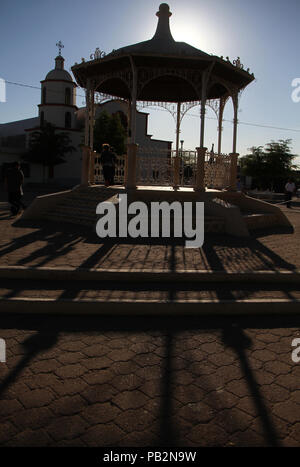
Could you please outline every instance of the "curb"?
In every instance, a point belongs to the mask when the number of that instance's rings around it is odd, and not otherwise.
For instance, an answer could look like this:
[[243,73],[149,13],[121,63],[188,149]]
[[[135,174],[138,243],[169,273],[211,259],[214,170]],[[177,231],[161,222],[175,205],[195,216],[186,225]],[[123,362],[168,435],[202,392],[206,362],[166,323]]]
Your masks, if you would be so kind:
[[0,279],[10,279],[70,281],[113,281],[138,282],[222,282],[283,283],[300,283],[300,271],[291,272],[286,270],[278,271],[232,272],[198,270],[200,271],[190,270],[167,271],[161,270],[138,270],[126,269],[118,270],[108,269],[90,269],[80,268],[76,269],[66,268],[21,267],[17,266],[3,267],[0,266]]
[[1,307],[1,314],[9,313],[25,314],[76,315],[143,316],[191,316],[220,315],[227,316],[269,314],[267,315],[286,314],[300,314],[300,299],[288,300],[283,299],[273,300],[260,299],[254,300],[225,300],[215,301],[211,300],[195,301],[134,301],[129,300],[117,301],[85,300],[69,300],[65,299],[59,300],[39,299],[29,298],[0,299]]

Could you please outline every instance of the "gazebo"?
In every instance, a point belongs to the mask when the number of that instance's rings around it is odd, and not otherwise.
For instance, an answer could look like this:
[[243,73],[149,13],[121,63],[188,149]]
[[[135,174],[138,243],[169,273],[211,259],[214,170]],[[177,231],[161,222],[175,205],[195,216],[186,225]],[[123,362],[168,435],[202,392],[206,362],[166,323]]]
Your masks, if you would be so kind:
[[[85,142],[83,146],[82,185],[88,185],[91,178],[91,162],[93,155],[93,135],[95,104],[95,92],[123,99],[128,102],[128,119],[129,123],[126,178],[125,185],[128,190],[134,190],[138,184],[136,164],[138,153],[138,146],[136,142],[136,117],[137,101],[175,104],[177,113],[176,148],[172,174],[173,180],[172,185],[176,190],[179,186],[179,132],[180,122],[185,110],[195,105],[200,105],[200,132],[195,169],[196,175],[193,187],[195,191],[205,191],[205,170],[208,154],[205,145],[205,107],[210,104],[218,116],[218,146],[217,155],[219,166],[225,158],[228,173],[226,189],[236,190],[237,162],[238,155],[236,151],[239,97],[242,90],[254,80],[254,75],[249,73],[249,69],[244,70],[239,58],[231,63],[229,59],[208,54],[183,42],[176,42],[171,35],[169,20],[171,13],[168,5],[164,3],[159,6],[157,29],[152,39],[115,50],[106,55],[97,48],[92,60],[73,65],[72,70],[78,85],[86,90]],[[232,153],[226,156],[221,154],[223,112],[227,99],[232,99],[233,107],[233,132]]]

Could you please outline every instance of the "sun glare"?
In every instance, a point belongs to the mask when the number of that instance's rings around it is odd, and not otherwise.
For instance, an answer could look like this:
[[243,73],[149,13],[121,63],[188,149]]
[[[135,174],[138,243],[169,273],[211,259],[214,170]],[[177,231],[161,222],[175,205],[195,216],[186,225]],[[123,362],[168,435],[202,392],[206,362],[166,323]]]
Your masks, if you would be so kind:
[[181,42],[185,42],[205,52],[214,54],[218,48],[219,42],[219,37],[215,30],[213,31],[207,24],[203,24],[202,21],[200,25],[195,19],[187,18],[180,18],[180,20],[175,21],[171,23],[171,31],[173,36],[176,41]]

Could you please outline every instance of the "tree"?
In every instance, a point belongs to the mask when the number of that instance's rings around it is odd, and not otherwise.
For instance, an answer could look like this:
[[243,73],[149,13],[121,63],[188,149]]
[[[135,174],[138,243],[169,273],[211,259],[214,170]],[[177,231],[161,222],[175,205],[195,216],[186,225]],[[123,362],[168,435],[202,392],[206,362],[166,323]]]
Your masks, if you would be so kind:
[[70,153],[76,149],[70,144],[72,143],[67,132],[57,133],[55,127],[50,123],[46,122],[40,129],[33,132],[30,136],[28,152],[23,157],[23,159],[29,162],[43,165],[43,169],[48,166],[48,174],[49,178],[53,178],[54,174],[54,166],[66,162],[65,157],[67,153]]
[[102,149],[102,145],[106,143],[113,147],[114,151],[119,155],[125,154],[126,150],[126,140],[127,134],[126,129],[122,123],[119,113],[116,113],[110,116],[107,111],[103,110],[95,122],[94,131],[94,150],[100,153]]
[[293,176],[293,171],[297,166],[293,165],[293,161],[297,156],[291,153],[291,139],[286,140],[272,141],[265,146],[265,151],[262,146],[254,147],[250,148],[251,153],[241,158],[240,161],[242,175],[251,176],[255,184],[260,188],[268,188],[276,191],[281,190],[283,185],[287,178]]

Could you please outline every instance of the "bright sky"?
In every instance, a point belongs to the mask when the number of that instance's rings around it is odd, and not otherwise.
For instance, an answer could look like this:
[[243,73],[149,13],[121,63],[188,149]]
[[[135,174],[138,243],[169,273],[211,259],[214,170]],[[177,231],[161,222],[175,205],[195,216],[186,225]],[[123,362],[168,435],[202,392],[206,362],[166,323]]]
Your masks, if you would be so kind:
[[[300,102],[296,103],[292,100],[292,81],[300,76],[299,46],[300,40],[299,18],[300,14],[300,0],[169,0],[172,16],[169,20],[174,40],[186,42],[206,52],[234,59],[239,56],[245,68],[249,67],[257,79],[243,91],[240,106],[237,150],[241,155],[247,153],[248,147],[262,145],[274,140],[292,138],[292,151],[300,156]],[[1,0],[0,13],[0,78],[7,81],[36,86],[54,66],[54,59],[57,54],[56,42],[62,40],[64,47],[62,54],[65,59],[65,67],[68,71],[75,62],[80,62],[82,57],[88,59],[97,46],[108,53],[113,49],[150,39],[155,32],[157,21],[155,14],[160,4],[159,0],[51,0]],[[40,90],[6,84],[6,102],[0,102],[0,123],[8,122],[37,116],[40,99]],[[164,110],[146,110],[150,112],[149,133],[155,138],[175,141],[175,124],[171,115]],[[199,108],[195,107],[183,119],[180,139],[184,140],[184,148],[192,149],[199,145]],[[232,148],[232,104],[228,102],[225,111],[222,152],[230,152]],[[217,124],[213,111],[208,108],[205,145],[210,149],[212,142],[217,146]],[[246,125],[241,122],[290,129],[288,130]],[[82,106],[85,98],[78,96],[77,105]],[[83,96],[84,92],[79,87],[78,94]]]

